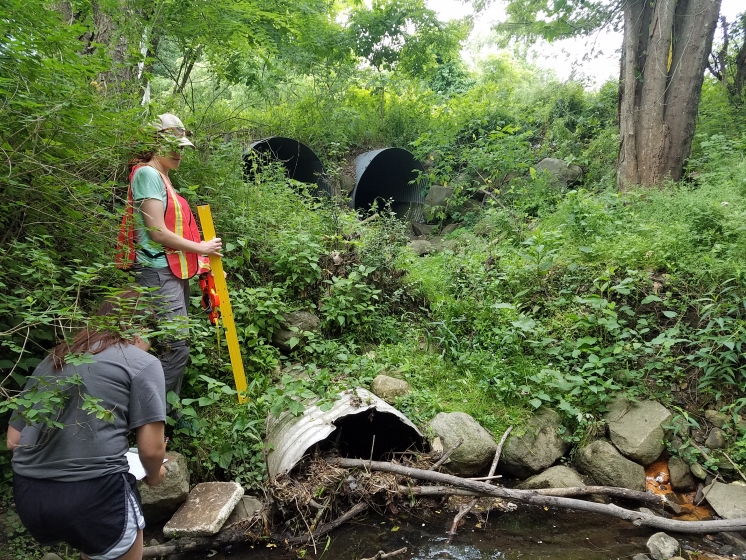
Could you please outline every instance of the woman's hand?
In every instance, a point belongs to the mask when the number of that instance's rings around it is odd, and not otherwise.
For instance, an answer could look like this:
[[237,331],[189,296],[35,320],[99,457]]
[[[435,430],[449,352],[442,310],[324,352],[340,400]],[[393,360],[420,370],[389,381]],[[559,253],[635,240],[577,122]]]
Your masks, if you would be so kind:
[[152,478],[147,476],[144,478],[144,482],[149,486],[157,486],[165,480],[167,472],[165,466],[162,465],[157,476]]
[[222,248],[222,242],[221,238],[215,238],[209,241],[202,241],[199,243],[200,249],[199,254],[208,255],[212,255],[223,256],[220,252]]

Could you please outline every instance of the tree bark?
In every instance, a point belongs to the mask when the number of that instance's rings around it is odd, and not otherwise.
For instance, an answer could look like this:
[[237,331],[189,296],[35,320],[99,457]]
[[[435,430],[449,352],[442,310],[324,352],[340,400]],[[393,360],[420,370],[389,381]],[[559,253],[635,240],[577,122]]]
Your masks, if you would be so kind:
[[621,63],[620,106],[620,148],[617,181],[621,190],[636,184],[649,187],[660,185],[667,177],[677,181],[681,178],[685,162],[690,154],[702,84],[722,0],[624,0],[624,34]]
[[746,89],[746,13],[744,13],[741,18],[741,28],[742,44],[737,54],[735,64],[736,68],[735,72],[734,87],[734,97],[739,100]]

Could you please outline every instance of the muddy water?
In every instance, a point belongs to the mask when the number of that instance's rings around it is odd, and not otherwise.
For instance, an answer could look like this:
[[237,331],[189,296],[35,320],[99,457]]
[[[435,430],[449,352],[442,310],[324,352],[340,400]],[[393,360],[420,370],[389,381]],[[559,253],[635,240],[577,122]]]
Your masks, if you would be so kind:
[[[307,548],[305,559],[352,560],[374,556],[379,549],[388,552],[404,547],[408,548],[407,553],[394,557],[398,560],[497,560],[527,559],[536,560],[586,560],[631,559],[636,553],[646,553],[645,544],[654,531],[635,527],[628,522],[579,512],[546,510],[539,508],[522,506],[515,512],[491,512],[487,523],[483,524],[473,515],[468,516],[452,544],[448,544],[445,537],[453,518],[453,513],[443,510],[440,514],[433,513],[423,518],[410,515],[393,519],[370,515],[359,521],[349,523],[331,534],[328,545],[325,537],[318,543],[315,552],[312,546]],[[210,560],[282,560],[300,557],[295,553],[289,553],[278,548],[258,545],[252,548],[235,546],[228,550],[212,555]],[[688,556],[685,551],[700,551],[699,560],[719,557],[714,554],[719,545],[704,538],[680,539],[684,546],[682,552],[684,557]],[[189,557],[188,559],[205,558],[206,552]]]

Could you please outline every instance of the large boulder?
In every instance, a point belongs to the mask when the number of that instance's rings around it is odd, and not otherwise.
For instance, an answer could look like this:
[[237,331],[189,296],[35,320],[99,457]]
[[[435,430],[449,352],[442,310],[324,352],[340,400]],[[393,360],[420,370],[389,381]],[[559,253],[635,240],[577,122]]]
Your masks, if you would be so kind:
[[566,187],[577,183],[582,179],[583,173],[582,168],[575,164],[569,164],[563,160],[554,158],[545,158],[538,163],[535,167],[536,172],[546,171],[551,176],[553,185],[561,187]]
[[719,516],[726,519],[746,518],[746,486],[714,482],[706,487],[703,492],[707,501]]
[[390,403],[392,403],[396,397],[404,396],[409,393],[411,389],[410,385],[406,381],[385,375],[381,374],[376,377],[371,384],[371,391],[372,393]]
[[167,452],[165,465],[166,471],[166,478],[160,485],[153,487],[149,486],[142,481],[138,481],[138,489],[142,499],[143,513],[147,523],[158,523],[168,520],[187,498],[189,494],[189,473],[186,458],[181,454],[174,452]]
[[511,435],[507,440],[503,449],[499,465],[500,471],[521,478],[526,478],[549,467],[566,452],[569,447],[569,443],[563,440],[557,432],[562,422],[561,416],[555,411],[550,409],[542,409],[529,420],[527,430],[521,435]]
[[430,426],[435,434],[442,442],[444,450],[448,451],[461,439],[462,443],[445,464],[446,468],[454,474],[462,476],[471,476],[479,472],[487,466],[494,457],[497,447],[490,433],[468,414],[459,412],[439,413],[430,421]]
[[647,547],[651,557],[655,560],[667,560],[677,556],[680,548],[679,541],[663,532],[659,532],[651,536],[647,542]]
[[447,205],[454,193],[454,189],[451,187],[445,187],[437,185],[432,185],[425,196],[424,203],[426,216],[428,210],[437,207],[443,207]]
[[611,404],[609,412],[604,417],[608,425],[610,438],[612,442],[623,455],[641,464],[646,466],[654,462],[664,450],[665,432],[663,426],[671,423],[672,413],[656,401],[644,401],[637,403],[633,403],[624,399],[616,399]]
[[575,464],[581,472],[589,476],[600,485],[620,487],[644,492],[645,486],[645,469],[640,465],[624,457],[612,444],[605,440],[596,440],[578,451],[575,460]]
[[320,320],[312,313],[305,311],[296,311],[285,314],[281,323],[281,329],[275,332],[272,339],[274,345],[284,352],[290,352],[292,349],[290,345],[290,340],[294,337],[302,340],[304,332],[318,332],[320,328]]
[[581,476],[573,469],[567,466],[559,465],[550,468],[543,472],[529,478],[518,485],[518,489],[526,489],[565,488],[585,486],[585,483]]

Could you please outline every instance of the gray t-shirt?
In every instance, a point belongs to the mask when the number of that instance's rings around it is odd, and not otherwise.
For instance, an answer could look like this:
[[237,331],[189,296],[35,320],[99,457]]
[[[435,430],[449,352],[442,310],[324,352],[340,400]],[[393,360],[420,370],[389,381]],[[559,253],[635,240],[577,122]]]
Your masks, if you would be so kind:
[[[50,356],[38,365],[26,386],[26,391],[45,380],[66,379],[77,373],[82,379],[82,384],[54,383],[48,386],[65,386],[69,397],[57,420],[63,424],[63,428],[51,428],[42,423],[29,425],[15,412],[11,418],[10,425],[21,432],[20,444],[13,452],[12,465],[15,473],[32,478],[71,482],[91,479],[128,470],[128,463],[125,455],[128,449],[127,432],[145,424],[165,421],[166,411],[164,374],[159,359],[135,346],[122,343],[112,346],[93,356],[95,362],[76,366],[67,363],[61,370],[55,370]],[[85,394],[101,400],[98,404],[113,412],[114,421],[105,421],[81,409]]]

